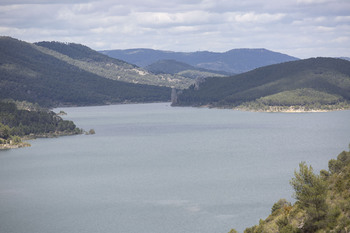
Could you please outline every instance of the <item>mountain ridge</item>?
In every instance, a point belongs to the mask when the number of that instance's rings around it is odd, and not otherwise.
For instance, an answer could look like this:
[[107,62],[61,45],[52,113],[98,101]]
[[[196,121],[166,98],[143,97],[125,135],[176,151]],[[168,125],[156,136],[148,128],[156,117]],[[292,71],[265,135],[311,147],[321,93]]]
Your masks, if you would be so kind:
[[255,69],[256,68],[268,65],[289,61],[298,60],[298,58],[265,49],[250,49],[244,48],[238,49],[234,49],[224,52],[211,52],[207,51],[185,52],[179,52],[138,48],[140,49],[112,50],[105,50],[100,52],[109,56],[126,61],[130,63],[135,64],[141,67],[145,67],[159,60],[163,60],[170,59],[189,64],[196,67],[219,71],[223,71],[231,73],[240,73]]

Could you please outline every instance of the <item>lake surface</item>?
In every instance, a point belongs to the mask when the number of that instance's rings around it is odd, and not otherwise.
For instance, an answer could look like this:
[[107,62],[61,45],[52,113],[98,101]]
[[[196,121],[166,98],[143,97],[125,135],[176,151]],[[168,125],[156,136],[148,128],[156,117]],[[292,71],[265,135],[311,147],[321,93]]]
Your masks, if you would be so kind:
[[232,228],[236,228],[239,232],[258,223],[259,219],[267,218],[273,204],[281,198],[293,201],[289,181],[302,160],[313,166],[316,171],[327,168],[328,160],[334,158],[343,150],[347,150],[350,139],[350,111],[319,113],[257,113],[215,109],[170,107],[168,103],[156,103],[55,109],[56,113],[62,109],[69,114],[64,118],[73,120],[78,126],[86,130],[95,129],[96,135],[69,136],[51,139],[39,139],[30,141],[33,147],[0,151],[0,233],[7,233],[148,233],[226,233]]

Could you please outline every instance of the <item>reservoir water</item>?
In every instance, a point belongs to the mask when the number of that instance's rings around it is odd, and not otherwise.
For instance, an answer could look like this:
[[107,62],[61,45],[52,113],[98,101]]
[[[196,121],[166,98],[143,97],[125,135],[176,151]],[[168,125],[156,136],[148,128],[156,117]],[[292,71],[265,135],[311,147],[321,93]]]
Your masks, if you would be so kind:
[[305,161],[317,171],[327,168],[328,160],[334,158],[343,150],[347,150],[350,139],[350,111],[319,113],[262,113],[215,109],[170,107],[168,103],[156,103],[55,109],[56,113],[62,109],[69,114],[63,118],[72,120],[80,127],[86,130],[93,128],[97,134],[31,140],[32,147],[0,151],[0,233],[7,233],[171,233],[226,233],[233,227],[240,232],[267,217],[273,204],[281,198],[294,202],[289,181],[301,161]]

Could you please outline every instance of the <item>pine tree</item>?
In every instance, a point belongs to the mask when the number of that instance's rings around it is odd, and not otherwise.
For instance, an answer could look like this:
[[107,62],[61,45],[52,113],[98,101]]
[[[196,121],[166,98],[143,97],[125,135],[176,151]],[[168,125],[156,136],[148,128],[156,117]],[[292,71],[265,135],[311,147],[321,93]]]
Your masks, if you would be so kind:
[[305,162],[299,163],[299,172],[295,171],[295,178],[292,178],[291,182],[290,182],[295,191],[294,195],[297,200],[300,207],[306,211],[307,217],[302,228],[302,232],[315,232],[319,229],[325,224],[325,220],[327,212],[326,196],[327,188],[326,184],[319,175],[315,175],[311,166],[308,167]]

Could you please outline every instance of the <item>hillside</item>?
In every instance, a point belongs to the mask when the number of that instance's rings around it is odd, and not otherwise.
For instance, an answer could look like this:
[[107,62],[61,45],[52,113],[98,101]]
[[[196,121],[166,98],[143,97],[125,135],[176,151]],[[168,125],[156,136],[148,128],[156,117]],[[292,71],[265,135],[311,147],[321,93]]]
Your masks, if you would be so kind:
[[[78,53],[74,50],[71,54],[68,50],[64,53],[74,57],[68,62],[64,59],[56,58],[60,54],[52,55],[55,51],[32,44],[8,37],[0,37],[0,99],[5,99],[24,100],[44,106],[49,107],[63,105],[96,105],[112,103],[139,102],[170,101],[170,89],[165,87],[161,87],[146,85],[134,84],[108,79],[73,64],[75,58],[82,58],[85,56],[84,52]],[[90,55],[89,60],[94,52],[90,51]],[[118,63],[125,64],[120,61],[115,61]]]
[[222,71],[230,73],[240,73],[255,69],[256,68],[289,61],[299,60],[297,58],[264,49],[234,49],[223,53],[203,51],[195,52],[177,52],[146,49],[128,49],[126,50],[107,50],[100,52],[114,58],[120,59],[139,66],[145,67],[160,60],[174,60],[185,63],[198,68],[203,68],[211,70]]
[[144,69],[154,74],[167,74],[176,75],[192,79],[200,78],[215,77],[219,77],[228,76],[229,74],[225,72],[222,72],[204,69],[202,68],[198,68],[182,62],[180,62],[173,60],[160,60],[147,66]]
[[38,42],[36,48],[42,52],[75,66],[79,67],[79,68],[105,78],[132,83],[172,87],[181,88],[186,88],[193,83],[193,80],[177,75],[175,76],[164,73],[159,75],[154,75],[146,70],[118,59],[115,59],[93,50],[83,45],[72,43],[48,42]]
[[295,176],[290,182],[295,191],[294,196],[297,202],[293,205],[284,199],[279,200],[272,206],[271,213],[265,220],[260,220],[258,225],[246,229],[243,233],[262,233],[260,232],[271,233],[275,232],[284,233],[324,233],[329,232],[342,233],[346,233],[350,231],[350,194],[349,190],[350,184],[350,152],[343,151],[336,158],[329,161],[328,165],[329,171],[321,170],[319,174],[314,174],[312,167],[308,166],[304,163],[300,163],[299,167],[299,171],[295,170]]
[[200,84],[199,89],[193,86],[185,90],[178,96],[176,104],[182,106],[200,106],[207,105],[213,107],[236,108],[255,110],[286,110],[290,108],[299,108],[300,110],[321,109],[340,109],[349,107],[350,95],[350,62],[342,59],[326,58],[312,58],[310,59],[301,60],[263,67],[241,74],[226,78],[210,78]]

